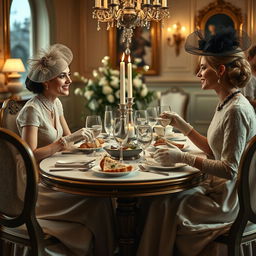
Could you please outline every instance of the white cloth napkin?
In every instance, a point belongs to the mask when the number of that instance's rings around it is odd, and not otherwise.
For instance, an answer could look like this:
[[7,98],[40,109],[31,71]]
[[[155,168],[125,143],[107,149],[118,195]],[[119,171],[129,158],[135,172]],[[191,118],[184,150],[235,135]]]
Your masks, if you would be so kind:
[[89,161],[58,161],[55,163],[55,167],[73,167],[75,168],[86,167],[89,163],[95,161],[93,160]]

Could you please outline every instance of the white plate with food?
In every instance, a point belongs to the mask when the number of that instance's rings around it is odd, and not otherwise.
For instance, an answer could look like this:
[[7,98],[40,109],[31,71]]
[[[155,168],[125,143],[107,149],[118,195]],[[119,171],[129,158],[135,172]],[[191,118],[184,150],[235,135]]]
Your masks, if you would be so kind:
[[169,140],[162,138],[158,138],[160,139],[157,139],[153,145],[154,146],[157,148],[171,148],[178,147],[180,150],[185,151],[189,148],[189,144],[187,143],[178,143],[173,141],[169,141]]
[[98,174],[110,177],[118,177],[122,176],[129,175],[138,171],[137,169],[138,168],[133,165],[129,164],[125,164],[111,158],[112,157],[104,156],[104,158],[100,161],[100,165],[98,167],[92,168],[92,172],[93,171]]
[[[187,151],[189,149],[189,145],[187,144],[180,144],[184,146],[183,147],[179,147],[178,145],[178,148],[182,151]],[[173,148],[171,146],[167,145],[161,145],[154,147],[157,149],[162,149],[160,148],[167,149]]]
[[102,171],[102,169],[98,166],[96,166],[91,169],[95,174],[100,175],[101,175],[109,177],[119,177],[128,175],[132,175],[138,172],[140,170],[137,168],[130,171],[122,172],[106,172]]
[[105,141],[103,139],[99,138],[98,138],[94,141],[96,142],[83,142],[83,141],[72,146],[71,149],[72,150],[76,151],[76,150],[85,152],[86,153],[92,153],[94,151],[99,151],[103,148],[104,144]]
[[165,137],[166,139],[172,141],[186,141],[187,139],[187,137],[181,133],[171,133],[173,134],[165,135]]
[[76,150],[87,152],[99,151],[103,148],[102,147],[96,148],[85,148],[77,147]]

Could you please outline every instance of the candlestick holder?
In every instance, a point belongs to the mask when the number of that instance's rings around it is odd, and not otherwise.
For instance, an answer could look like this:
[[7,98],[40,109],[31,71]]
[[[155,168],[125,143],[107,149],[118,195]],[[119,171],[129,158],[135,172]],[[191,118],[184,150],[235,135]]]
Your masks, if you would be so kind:
[[113,133],[114,137],[119,144],[120,157],[118,161],[123,162],[123,148],[124,144],[126,144],[128,140],[128,136],[129,132],[127,122],[127,105],[125,104],[119,104],[119,106],[120,118],[115,119],[114,124],[114,128]]
[[120,119],[125,119],[127,114],[127,104],[119,104]]
[[129,134],[128,138],[130,138],[127,140],[131,140],[135,139],[135,129],[133,115],[133,107],[132,107],[134,104],[134,99],[133,97],[131,98],[127,98],[127,120],[129,127]]

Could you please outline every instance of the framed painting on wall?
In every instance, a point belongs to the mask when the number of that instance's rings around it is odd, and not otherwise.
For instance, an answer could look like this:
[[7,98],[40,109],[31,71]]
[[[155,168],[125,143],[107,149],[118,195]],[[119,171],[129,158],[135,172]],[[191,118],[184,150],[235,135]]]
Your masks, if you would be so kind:
[[[160,24],[154,21],[151,25],[150,29],[143,27],[137,27],[133,32],[132,42],[130,48],[131,51],[132,63],[134,58],[141,58],[141,63],[137,66],[142,67],[145,65],[149,65],[149,69],[146,73],[146,75],[157,75],[159,72],[160,54]],[[109,33],[109,54],[112,64],[115,68],[119,68],[119,64],[123,53],[125,50],[125,46],[122,42],[122,29],[110,28]]]
[[237,30],[242,29],[243,23],[243,19],[242,12],[241,8],[239,8],[230,3],[223,0],[218,0],[211,3],[207,6],[200,10],[199,9],[199,13],[195,18],[196,28],[202,30],[206,35],[224,27],[232,27]]

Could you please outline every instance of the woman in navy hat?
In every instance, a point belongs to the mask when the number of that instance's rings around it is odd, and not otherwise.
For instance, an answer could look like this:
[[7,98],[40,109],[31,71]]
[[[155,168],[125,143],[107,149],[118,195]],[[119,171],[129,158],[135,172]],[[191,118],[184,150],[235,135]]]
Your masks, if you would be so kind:
[[[186,51],[192,54],[200,55],[199,64],[200,68],[197,74],[203,90],[214,90],[219,100],[214,116],[208,129],[206,137],[200,134],[188,123],[177,114],[173,112],[164,112],[160,116],[170,119],[170,124],[179,130],[207,155],[208,159],[185,152],[181,152],[178,148],[157,150],[154,155],[154,159],[166,167],[175,163],[185,163],[200,170],[208,175],[207,179],[198,187],[177,194],[161,197],[155,197],[148,201],[146,221],[139,247],[138,255],[156,256],[175,255],[189,256],[204,255],[217,255],[216,248],[210,242],[228,229],[236,217],[239,207],[236,186],[238,167],[241,156],[246,144],[256,133],[256,119],[254,110],[246,98],[241,94],[240,89],[246,85],[250,78],[251,74],[250,66],[243,53],[250,46],[250,40],[244,32],[237,32],[231,29],[226,29],[205,37],[199,30],[188,36],[185,46]],[[147,204],[142,199],[142,206]]]

